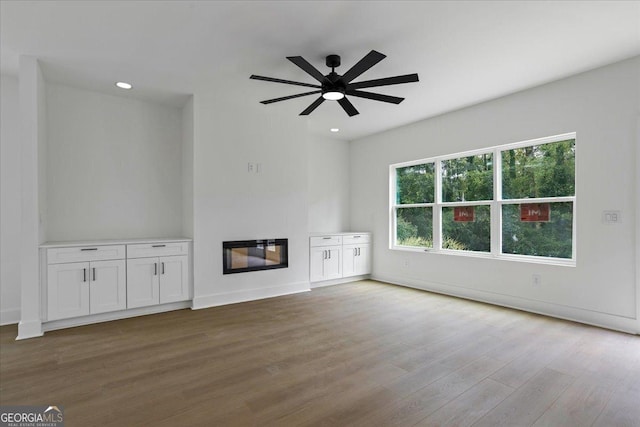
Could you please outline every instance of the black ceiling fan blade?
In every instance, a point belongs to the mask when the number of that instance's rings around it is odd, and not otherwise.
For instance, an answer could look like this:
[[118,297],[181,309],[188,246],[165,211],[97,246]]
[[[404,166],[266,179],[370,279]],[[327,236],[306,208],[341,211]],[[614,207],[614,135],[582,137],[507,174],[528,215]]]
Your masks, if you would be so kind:
[[357,110],[346,97],[341,98],[337,101],[342,107],[345,111],[350,117],[359,114]]
[[314,78],[318,81],[322,83],[325,78],[323,74],[301,56],[295,56],[291,57],[286,58],[296,65]]
[[308,115],[313,111],[321,104],[325,101],[325,97],[324,99],[321,95],[319,98],[315,100],[312,104],[299,114],[300,115]]
[[259,101],[263,104],[268,104],[272,103],[286,100],[296,98],[313,94],[321,93],[321,90],[316,90],[318,91],[314,91],[298,94],[272,99],[267,100],[263,101]]
[[295,85],[309,87],[317,88],[321,88],[321,86],[307,83],[299,82],[268,77],[256,75],[252,75],[251,74],[250,79],[260,80],[264,81]]
[[374,100],[379,101],[397,104],[401,103],[404,99],[404,98],[386,95],[368,92],[355,90],[347,90],[346,94],[353,96]]
[[387,56],[374,50],[372,50],[364,57],[344,74],[342,78],[345,83],[348,83],[362,74],[386,57]]
[[355,89],[375,87],[382,86],[400,84],[406,83],[415,82],[419,81],[418,74],[410,74],[404,75],[391,77],[351,83],[347,85],[347,89]]

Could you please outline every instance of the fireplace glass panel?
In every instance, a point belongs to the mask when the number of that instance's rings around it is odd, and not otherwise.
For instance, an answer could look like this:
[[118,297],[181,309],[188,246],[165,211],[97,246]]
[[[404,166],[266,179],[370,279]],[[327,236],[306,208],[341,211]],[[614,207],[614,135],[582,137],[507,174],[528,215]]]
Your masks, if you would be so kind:
[[223,242],[223,274],[228,274],[288,267],[288,239],[269,239],[267,240],[252,240]]

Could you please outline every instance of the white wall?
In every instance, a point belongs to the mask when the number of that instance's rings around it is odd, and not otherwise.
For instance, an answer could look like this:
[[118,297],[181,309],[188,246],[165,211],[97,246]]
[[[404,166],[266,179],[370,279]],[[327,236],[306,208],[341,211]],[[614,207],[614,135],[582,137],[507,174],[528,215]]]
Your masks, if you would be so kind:
[[20,145],[19,94],[17,77],[2,74],[0,82],[0,233],[1,237],[0,242],[0,325],[19,322],[20,317],[20,262],[21,200],[20,167],[21,156]]
[[50,241],[150,237],[173,237],[182,235],[182,185],[182,111],[178,108],[53,84],[47,84],[47,119],[48,124],[46,162],[47,183],[46,194],[46,239]]
[[[351,143],[351,226],[355,229],[373,230],[374,234],[374,277],[383,280],[516,307],[629,331],[637,330],[635,260],[638,248],[636,238],[636,200],[639,190],[636,178],[637,120],[639,109],[639,91],[640,59],[636,58],[552,83],[356,141]],[[577,131],[577,264],[575,268],[437,254],[395,251],[389,250],[389,164]],[[619,225],[604,225],[601,220],[602,210],[620,210],[624,219]],[[536,288],[530,284],[533,272],[542,275],[542,285]]]
[[[198,91],[194,101],[194,307],[199,308],[308,290],[307,146],[306,119],[277,114],[279,110],[263,108],[248,89],[245,76],[230,76],[218,87],[205,87]],[[222,241],[261,239],[266,238],[289,238],[289,268],[227,275],[222,274]],[[261,163],[262,169],[260,174],[248,172],[248,162]]]
[[311,134],[309,138],[308,167],[308,182],[309,200],[308,219],[310,232],[332,232],[349,231],[349,182],[350,178],[349,167],[349,142],[334,140]]
[[183,205],[182,210],[182,236],[193,238],[193,160],[194,122],[193,97],[190,98],[182,109],[182,201]]

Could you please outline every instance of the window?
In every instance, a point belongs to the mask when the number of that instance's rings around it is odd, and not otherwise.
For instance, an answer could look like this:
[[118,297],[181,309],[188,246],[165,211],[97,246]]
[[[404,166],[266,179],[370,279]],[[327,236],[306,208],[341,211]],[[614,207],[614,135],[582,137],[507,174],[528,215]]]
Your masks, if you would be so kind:
[[391,249],[419,250],[575,265],[575,133],[448,156],[391,165]]
[[429,248],[433,248],[433,209],[435,193],[435,164],[431,162],[396,168],[395,173],[395,197],[397,209],[395,218],[396,230],[396,244],[400,246]]

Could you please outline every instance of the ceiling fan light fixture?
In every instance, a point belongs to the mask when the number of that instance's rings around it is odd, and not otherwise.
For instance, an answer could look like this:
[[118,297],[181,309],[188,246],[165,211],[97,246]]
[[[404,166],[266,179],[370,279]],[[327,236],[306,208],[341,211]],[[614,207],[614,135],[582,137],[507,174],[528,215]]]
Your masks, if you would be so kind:
[[322,97],[326,100],[332,100],[336,101],[342,99],[346,95],[342,92],[338,91],[328,91],[324,93],[323,92]]

